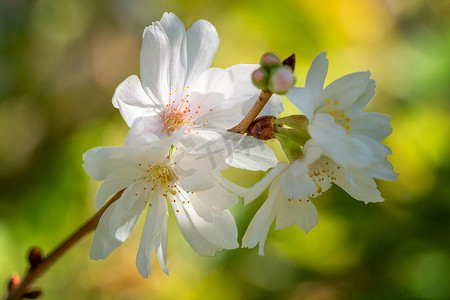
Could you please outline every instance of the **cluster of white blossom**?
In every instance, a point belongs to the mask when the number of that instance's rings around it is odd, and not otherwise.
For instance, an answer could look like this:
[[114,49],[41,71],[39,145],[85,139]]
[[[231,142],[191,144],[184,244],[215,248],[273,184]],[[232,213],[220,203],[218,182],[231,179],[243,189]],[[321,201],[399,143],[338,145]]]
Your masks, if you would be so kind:
[[[274,94],[259,114],[280,121],[274,125],[274,135],[282,144],[291,162],[278,162],[272,150],[262,141],[251,136],[227,131],[242,120],[258,98],[261,91],[252,84],[252,74],[260,65],[239,64],[225,69],[210,67],[219,43],[218,35],[213,25],[203,20],[197,21],[186,31],[182,22],[172,13],[165,13],[159,22],[155,22],[144,30],[140,61],[140,79],[134,75],[129,77],[118,86],[113,97],[113,104],[120,112],[130,129],[122,147],[105,147],[91,149],[84,154],[84,168],[93,180],[103,181],[95,197],[96,208],[100,209],[111,195],[123,190],[121,197],[106,209],[96,230],[90,254],[92,259],[104,259],[128,237],[143,212],[147,212],[136,261],[139,273],[146,278],[151,272],[151,255],[154,249],[162,269],[167,274],[166,260],[169,206],[185,238],[198,254],[211,256],[223,249],[233,249],[239,247],[236,223],[228,209],[237,202],[237,195],[244,197],[245,204],[254,200],[270,185],[269,196],[251,222],[243,239],[242,246],[251,248],[260,243],[260,255],[271,224],[276,216],[276,230],[296,224],[304,231],[308,231],[318,224],[318,214],[311,200],[321,195],[335,183],[356,199],[371,202],[383,201],[373,178],[392,180],[397,177],[386,157],[391,150],[380,142],[390,134],[389,116],[361,111],[374,95],[375,85],[368,72],[354,73],[343,77],[323,88],[328,62],[323,52],[314,60],[307,76],[305,88],[293,87],[285,96],[304,113],[302,127],[275,117],[283,111],[283,98]],[[269,171],[265,177],[252,188],[242,188],[224,179],[220,171],[230,166],[255,171]],[[307,139],[295,139],[295,132],[303,134]]]

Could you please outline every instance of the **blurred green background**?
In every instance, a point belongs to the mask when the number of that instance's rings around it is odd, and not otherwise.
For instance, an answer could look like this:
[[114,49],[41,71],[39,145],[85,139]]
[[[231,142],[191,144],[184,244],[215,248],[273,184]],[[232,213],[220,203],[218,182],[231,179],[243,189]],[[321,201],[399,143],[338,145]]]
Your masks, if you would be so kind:
[[[168,265],[171,276],[164,276],[155,259],[150,279],[141,279],[134,265],[142,223],[129,239],[104,261],[91,261],[88,256],[92,234],[76,246],[36,283],[45,291],[44,299],[304,299],[308,300],[361,299],[450,299],[450,120],[450,2],[445,0],[355,0],[309,1],[305,0],[253,1],[170,0],[166,1],[120,0],[113,1],[1,0],[0,6],[0,295],[4,294],[8,279],[13,271],[24,273],[27,248],[38,244],[46,253],[95,212],[93,200],[98,184],[91,181],[82,168],[82,154],[91,147],[121,145],[128,128],[110,103],[115,87],[130,74],[139,74],[139,55],[143,28],[160,19],[164,11],[175,12],[188,28],[197,19],[209,19],[216,27],[222,41],[212,66],[225,67],[238,63],[257,63],[262,53],[272,50],[284,57],[296,52],[298,84],[303,84],[310,62],[321,51],[327,51],[330,62],[328,82],[353,71],[370,70],[377,83],[377,94],[368,109],[392,115],[393,134],[385,141],[395,154],[389,158],[400,175],[397,182],[378,182],[386,202],[367,205],[355,200],[336,187],[316,201],[320,218],[319,225],[306,235],[296,227],[269,233],[265,257],[258,257],[256,248],[221,252],[214,258],[198,256],[186,243],[171,216],[169,227]],[[246,208],[241,203],[232,210],[238,221],[241,237],[252,216],[262,203],[261,199]],[[249,186],[263,175],[227,169],[226,175]]]

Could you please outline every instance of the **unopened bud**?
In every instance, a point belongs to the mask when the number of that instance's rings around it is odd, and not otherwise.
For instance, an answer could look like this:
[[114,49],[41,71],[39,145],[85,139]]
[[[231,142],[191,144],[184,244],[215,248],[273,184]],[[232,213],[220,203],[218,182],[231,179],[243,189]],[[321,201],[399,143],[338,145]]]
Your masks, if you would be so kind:
[[274,116],[263,116],[255,119],[252,123],[247,130],[247,133],[252,136],[258,139],[263,140],[268,140],[274,138],[274,125],[273,120],[276,119]]
[[281,64],[281,60],[278,55],[273,52],[269,52],[265,54],[264,54],[261,59],[260,62],[261,66],[266,67],[273,67],[280,66]]
[[33,247],[30,251],[28,258],[32,269],[38,266],[43,261],[42,252],[39,248],[35,247]]
[[20,286],[21,282],[20,276],[17,274],[13,274],[11,277],[11,278],[8,285],[8,290],[11,291],[15,290],[16,289]]
[[28,299],[35,299],[39,297],[40,295],[41,297],[42,291],[40,290],[34,290],[29,292],[28,292],[23,295],[22,297]]
[[269,80],[269,84],[268,86],[270,91],[277,94],[284,94],[290,90],[293,86],[295,83],[295,78],[292,69],[288,66],[282,66],[277,69],[274,72],[271,76]]
[[256,69],[252,74],[252,81],[254,85],[260,89],[267,89],[268,76],[268,72],[266,70],[262,69]]

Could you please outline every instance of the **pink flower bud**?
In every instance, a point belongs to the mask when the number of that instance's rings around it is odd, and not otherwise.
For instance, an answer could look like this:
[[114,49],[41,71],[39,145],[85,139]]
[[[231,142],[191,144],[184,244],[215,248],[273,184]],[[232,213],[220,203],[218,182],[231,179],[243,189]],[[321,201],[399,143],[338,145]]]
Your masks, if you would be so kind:
[[267,82],[268,76],[267,71],[260,69],[256,69],[252,74],[252,81],[255,86],[261,89],[267,89]]
[[260,62],[261,66],[266,67],[272,67],[281,65],[281,61],[278,55],[272,52],[267,52],[269,53],[264,54],[261,59]]
[[269,90],[274,93],[279,94],[284,94],[289,91],[290,87],[291,89],[295,83],[295,78],[292,69],[288,66],[282,66],[277,69],[272,75],[269,80]]

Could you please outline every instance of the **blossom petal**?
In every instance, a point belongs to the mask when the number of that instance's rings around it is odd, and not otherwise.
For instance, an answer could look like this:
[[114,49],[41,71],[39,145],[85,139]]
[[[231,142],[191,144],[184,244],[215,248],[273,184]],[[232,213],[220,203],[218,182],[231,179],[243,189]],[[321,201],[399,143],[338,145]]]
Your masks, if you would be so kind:
[[289,227],[295,224],[297,224],[299,228],[307,233],[318,224],[318,213],[313,203],[307,197],[303,197],[295,199],[290,199],[286,198],[280,199],[277,203],[277,210],[276,223],[275,230],[278,230]]
[[328,60],[326,57],[326,52],[322,52],[314,59],[307,74],[307,77],[305,83],[305,87],[310,90],[313,99],[318,99],[320,95],[323,90],[323,87],[328,68]]
[[355,72],[342,77],[336,80],[327,86],[323,91],[314,107],[320,108],[321,107],[325,107],[327,98],[334,102],[334,100],[338,100],[338,104],[334,107],[340,111],[344,111],[355,103],[361,95],[365,92],[370,81],[370,72]]
[[133,183],[136,178],[143,174],[142,170],[135,168],[121,168],[111,172],[106,178],[104,182],[100,186],[95,197],[95,205],[97,209],[100,209],[109,197],[115,193],[119,192],[121,190],[126,188]]
[[168,135],[166,133],[162,134],[163,126],[162,128],[161,117],[157,113],[153,113],[144,117],[140,117],[136,118],[131,127],[124,142],[124,147],[139,147],[152,145],[156,141],[162,139]]
[[122,147],[98,147],[89,150],[83,154],[83,167],[87,174],[93,178],[91,179],[99,181],[105,180],[108,175],[115,170],[122,168],[136,167],[134,161],[126,159],[129,155],[129,150]]
[[[153,241],[153,244],[160,266],[165,274],[168,275],[168,269],[166,265],[167,257],[167,253],[168,231],[168,213],[166,213],[164,221],[163,221],[160,233],[157,235]],[[166,201],[166,206],[167,206],[167,202]]]
[[124,241],[126,240],[136,224],[145,207],[145,203],[142,194],[138,194],[135,198],[131,196],[135,191],[134,187],[138,187],[133,185],[123,193],[121,197],[110,206],[101,217],[95,233],[90,253],[90,257],[95,260],[104,259]]
[[349,114],[349,118],[351,119],[351,127],[350,134],[360,134],[368,136],[378,141],[382,141],[383,140],[392,133],[392,128],[389,123],[390,116],[383,114],[371,112],[360,112],[356,114]]
[[203,20],[198,20],[187,30],[186,35],[187,59],[187,72],[185,82],[185,86],[192,84],[196,81],[198,76],[204,71],[210,67],[219,44],[219,38],[216,30],[210,22]]
[[234,87],[233,76],[231,72],[225,69],[215,68],[210,68],[202,73],[199,77],[196,83],[192,88],[189,99],[190,107],[191,110],[195,110],[199,123],[206,123],[200,118],[204,117],[208,120],[208,116],[216,112],[232,107],[234,103],[227,100],[234,92]]
[[286,95],[286,97],[309,119],[307,120],[312,120],[312,119],[314,112],[314,99],[312,93],[308,88],[294,87],[289,90],[289,91]]
[[[186,240],[191,246],[195,251],[201,255],[208,256],[213,256],[214,254],[222,249],[208,241],[197,229],[194,225],[192,220],[190,216],[185,209],[180,209],[174,208],[174,203],[170,201],[174,215],[179,227],[183,234]],[[178,204],[181,205],[181,203]]]
[[118,108],[123,118],[130,128],[134,121],[137,117],[151,114],[154,110],[159,109],[158,105],[150,98],[144,90],[138,77],[134,75],[130,76],[121,83],[119,85],[116,89],[112,101],[114,107]]
[[363,176],[369,177],[386,180],[390,180],[391,181],[396,180],[399,174],[398,174],[393,171],[393,167],[391,163],[386,159],[382,161],[373,165],[366,169],[360,171],[365,175]]
[[251,248],[255,247],[259,242],[259,255],[264,255],[264,245],[271,225],[275,217],[276,211],[276,202],[278,197],[281,192],[281,186],[279,180],[275,180],[272,185],[269,191],[269,195],[267,199],[261,207],[257,212],[254,217],[250,223],[242,240],[242,247]]
[[[148,208],[140,243],[140,244],[136,259],[136,265],[139,272],[146,279],[151,273],[151,255],[155,239],[159,237],[158,241],[167,244],[167,233],[168,211],[167,201],[157,193],[152,193],[149,204],[153,205],[148,207]],[[161,250],[155,247],[157,254],[159,253],[161,257],[160,264],[164,272],[167,274],[168,270],[165,264],[166,250],[160,242]]]
[[[211,207],[222,209],[226,209],[237,203],[237,199],[236,195],[229,192],[222,186],[217,183],[213,188],[197,192],[194,193],[201,199],[203,199],[203,201],[207,201]],[[220,173],[213,177],[221,176]]]
[[347,177],[348,177],[342,169],[336,169],[333,162],[330,161],[330,167],[332,167],[336,170],[335,173],[335,178],[334,182],[352,197],[358,200],[364,201],[365,203],[374,202],[380,202],[384,201],[380,193],[377,188],[375,181],[372,178],[364,176],[361,172],[354,168],[349,168],[348,172],[352,173],[352,178],[354,179],[354,183],[350,182]]
[[250,100],[254,97],[259,95],[260,90],[254,86],[251,80],[251,76],[254,71],[261,66],[257,64],[238,64],[227,68],[227,70],[231,72],[233,76],[234,82],[234,92],[228,101],[235,104]]
[[145,91],[159,106],[165,105],[168,100],[169,92],[169,74],[171,58],[171,46],[168,38],[163,28],[159,22],[155,22],[150,26],[144,29],[140,61],[140,69],[142,84]]
[[369,82],[365,90],[357,99],[349,109],[349,111],[359,112],[360,111],[367,106],[367,105],[373,97],[375,93],[375,89],[376,85],[374,80],[369,80]]
[[284,163],[280,163],[272,169],[258,182],[254,186],[250,188],[245,188],[237,185],[224,179],[223,178],[223,183],[226,184],[229,189],[238,195],[245,198],[244,199],[245,206],[260,196],[267,188],[277,176],[288,168],[290,164]]
[[164,13],[164,14],[160,22],[169,40],[170,44],[170,55],[171,59],[169,75],[170,77],[170,82],[174,84],[178,88],[184,87],[184,83],[186,75],[187,65],[187,58],[186,41],[185,37],[186,35],[185,28],[183,23],[175,14],[171,13]]
[[[211,221],[203,219],[197,212],[193,205],[188,203],[184,203],[180,206],[178,202],[177,209],[178,211],[185,210],[197,231],[210,243],[222,249],[234,249],[238,247],[237,238],[237,229],[235,221],[233,217],[227,209],[216,212],[215,218]],[[188,195],[182,195],[185,196],[178,200],[183,201],[189,197]],[[175,205],[171,203],[173,209]]]
[[231,155],[225,160],[227,164],[233,167],[243,169],[255,171],[265,171],[275,166],[278,161],[275,155],[270,147],[263,142],[252,137],[246,136],[241,143],[238,144]]
[[123,192],[121,199],[117,200],[110,220],[110,234],[122,242],[126,240],[131,233],[145,208],[145,193],[143,189],[147,183],[143,180],[134,183]]
[[323,147],[325,155],[332,159],[344,168],[350,165],[361,168],[367,167],[373,159],[371,149],[363,142],[346,134],[345,130],[335,122],[331,116],[319,113],[317,113],[314,118],[312,123],[308,126],[308,130],[312,138]]
[[[294,174],[291,169],[293,169],[292,166],[281,174],[281,183],[284,191],[289,198],[296,198],[307,195],[307,194],[312,193],[317,189],[316,185],[310,177],[309,172],[307,165],[301,166],[302,171],[298,172],[298,169]],[[298,160],[295,162],[299,164],[303,162]]]
[[[283,99],[280,95],[273,94],[266,105],[265,105],[263,109],[258,115],[258,117],[261,116],[269,115],[273,116],[277,116],[283,112],[284,110],[284,106]],[[257,101],[252,101],[252,106]]]

